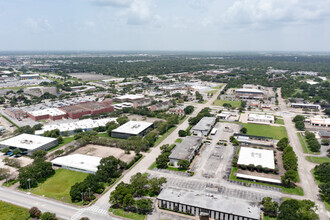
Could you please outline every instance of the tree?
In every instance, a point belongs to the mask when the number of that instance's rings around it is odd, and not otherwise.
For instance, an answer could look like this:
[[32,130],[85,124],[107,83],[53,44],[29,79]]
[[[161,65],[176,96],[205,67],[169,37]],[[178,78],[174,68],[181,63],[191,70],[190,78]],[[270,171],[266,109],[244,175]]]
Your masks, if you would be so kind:
[[133,189],[132,191],[130,184],[126,184],[122,182],[118,184],[114,191],[111,192],[110,197],[110,202],[114,207],[118,208],[122,207],[124,200],[125,196],[133,193]]
[[296,115],[293,119],[292,121],[294,122],[303,121],[305,120],[305,117],[301,115]]
[[244,134],[248,133],[247,132],[247,128],[244,127],[240,129],[240,132]]
[[318,215],[314,212],[317,208],[314,202],[309,200],[298,200],[291,199],[284,201],[279,208],[279,214],[277,218],[279,220],[285,220],[302,219],[315,220],[319,219]]
[[33,159],[38,158],[45,158],[45,157],[47,153],[45,150],[38,150],[34,152],[33,151],[32,157]]
[[191,114],[194,110],[194,106],[188,105],[190,106],[185,107],[184,110],[185,114]]
[[163,177],[159,178],[154,177],[154,178],[149,179],[149,194],[152,195],[158,195],[160,193],[162,185],[167,182],[166,178]]
[[305,125],[303,121],[297,121],[295,124],[296,129],[300,130],[301,131],[305,129]]
[[130,181],[132,190],[133,190],[133,195],[136,196],[142,196],[146,195],[147,191],[148,177],[147,175],[143,175],[139,172],[137,173],[131,177]]
[[29,211],[30,217],[39,219],[41,215],[41,211],[36,207],[32,207],[32,209],[31,207]]
[[12,153],[14,154],[12,155],[16,155],[14,156],[21,154],[22,153],[19,149],[15,148]]
[[281,177],[283,184],[287,186],[291,186],[293,182],[294,183],[297,182],[298,178],[298,176],[297,171],[293,170],[289,170],[285,172],[284,176]]
[[112,130],[113,130],[119,127],[119,126],[116,122],[112,121],[110,122],[109,122],[106,124],[107,130],[108,135],[111,136],[111,134]]
[[5,149],[4,147],[1,151],[2,153],[7,154],[7,153],[11,151],[10,150],[7,146]]
[[190,164],[191,163],[187,160],[179,160],[177,164],[178,164],[180,169],[182,169],[187,170]]
[[46,212],[41,215],[41,220],[56,220],[56,214],[54,213]]
[[232,105],[229,103],[223,103],[223,107],[228,108],[232,108]]
[[316,177],[316,179],[320,181],[325,183],[330,182],[330,177],[329,173],[330,167],[330,163],[322,163],[324,164],[317,165],[314,169],[314,173]]
[[117,121],[119,125],[122,125],[128,122],[129,120],[127,116],[124,116],[117,118],[116,122]]
[[279,150],[283,151],[288,145],[289,143],[289,141],[287,137],[284,137],[286,138],[282,138],[277,144],[277,148],[278,146]]
[[156,159],[156,162],[157,168],[164,169],[166,169],[168,167],[169,157],[170,153],[162,153],[164,154],[160,154]]
[[274,201],[273,202],[271,197],[264,197],[261,202],[260,204],[263,206],[263,210],[266,215],[269,216],[273,217],[277,216],[278,208],[278,202]]
[[126,210],[133,210],[131,209],[136,207],[135,206],[136,203],[132,195],[133,194],[128,194],[124,197],[123,202],[123,208]]
[[179,137],[186,137],[188,135],[187,132],[188,131],[183,130],[179,130],[178,135],[179,133]]
[[136,201],[138,212],[138,213],[142,214],[146,214],[150,212],[151,212],[152,208],[152,201],[149,199],[141,199]]

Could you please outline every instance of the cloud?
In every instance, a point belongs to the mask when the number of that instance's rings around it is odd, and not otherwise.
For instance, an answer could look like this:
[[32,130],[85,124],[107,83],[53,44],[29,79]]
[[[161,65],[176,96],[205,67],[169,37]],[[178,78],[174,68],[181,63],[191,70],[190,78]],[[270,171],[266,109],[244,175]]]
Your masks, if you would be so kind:
[[50,30],[52,28],[48,20],[46,19],[39,19],[27,18],[24,23],[26,27],[30,30],[34,32],[40,32]]
[[93,0],[93,4],[97,5],[98,6],[102,6],[119,7],[130,7],[130,6],[133,1],[134,0]]
[[228,25],[234,25],[237,27],[250,26],[263,28],[272,27],[277,24],[279,25],[292,24],[304,24],[313,22],[316,20],[323,20],[330,15],[330,1],[318,0],[309,1],[307,0],[238,0],[229,7],[222,18],[222,22]]

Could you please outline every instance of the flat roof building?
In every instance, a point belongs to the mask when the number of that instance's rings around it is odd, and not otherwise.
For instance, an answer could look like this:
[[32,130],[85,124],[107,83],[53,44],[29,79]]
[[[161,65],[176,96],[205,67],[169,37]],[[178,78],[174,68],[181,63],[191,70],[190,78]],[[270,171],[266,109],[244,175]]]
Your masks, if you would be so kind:
[[248,123],[263,124],[268,124],[266,125],[273,124],[275,121],[275,117],[273,115],[259,114],[249,114],[248,117]]
[[144,98],[144,95],[140,94],[125,94],[127,95],[119,96],[114,98],[114,101],[121,102],[131,102],[140,100]]
[[197,154],[199,149],[202,144],[203,139],[202,137],[194,136],[188,136],[184,138],[182,142],[177,144],[172,151],[169,157],[170,161],[170,162],[174,164],[174,166],[178,166],[177,164],[179,160],[187,160],[191,162],[191,161],[196,154]]
[[29,154],[27,155],[32,155],[32,153],[38,150],[47,150],[52,147],[57,145],[59,141],[55,138],[46,137],[33,135],[29,134],[22,134],[5,140],[0,142],[0,147],[1,149],[5,148],[16,149],[16,148],[22,151],[22,153]]
[[123,138],[126,139],[132,136],[144,136],[147,130],[151,127],[152,127],[153,123],[141,121],[130,121],[126,123],[115,129],[111,132],[111,137]]
[[70,135],[70,134],[74,134],[76,129],[81,129],[84,131],[92,130],[94,128],[102,126],[106,126],[107,123],[112,121],[116,121],[116,118],[105,118],[103,119],[96,119],[98,120],[88,119],[79,120],[77,121],[68,123],[64,123],[48,124],[43,126],[41,130],[36,130],[35,133],[37,135],[42,135],[44,132],[53,130],[58,129],[59,129],[61,133],[66,132]]
[[94,174],[97,172],[98,168],[97,168],[100,164],[100,162],[102,158],[98,157],[80,154],[72,154],[74,155],[69,155],[56,158],[53,160],[51,162],[54,166],[76,171]]
[[313,126],[328,127],[330,127],[330,118],[326,118],[316,117],[315,118],[311,118],[310,120],[310,124]]
[[248,165],[252,164],[255,166],[261,165],[264,168],[268,168],[272,170],[274,170],[275,169],[274,154],[273,150],[260,149],[245,147],[241,147],[239,152],[239,156],[237,164],[240,165],[244,165],[248,166]]
[[256,146],[273,147],[277,144],[278,141],[273,139],[272,137],[256,136],[252,135],[240,134],[236,133],[235,132],[234,137],[236,137],[238,141],[241,145],[245,145],[250,146],[248,145]]
[[210,132],[214,125],[216,121],[216,118],[214,117],[203,117],[192,129],[193,133],[198,136],[207,136],[209,132]]
[[32,79],[40,79],[40,75],[38,74],[22,74],[19,76],[21,80]]
[[241,89],[236,89],[235,92],[235,97],[239,99],[248,100],[252,99],[253,100],[266,99],[267,97],[263,91],[258,89],[247,89],[243,88]]
[[174,210],[185,213],[210,219],[216,219],[249,220],[256,220],[260,219],[260,208],[257,202],[254,202],[236,198],[226,196],[218,194],[212,194],[199,191],[178,189],[174,188],[166,188],[161,191],[157,198],[159,208]]
[[43,120],[48,119],[55,120],[59,120],[65,117],[67,117],[67,113],[59,109],[55,108],[47,108],[45,109],[39,110],[27,112],[27,114],[29,117],[35,121]]
[[320,110],[321,108],[321,106],[316,104],[312,104],[298,103],[291,103],[291,107],[294,108],[303,108],[316,109]]
[[319,136],[322,138],[325,138],[330,139],[330,130],[320,130],[319,132]]
[[228,112],[224,111],[216,115],[220,120],[228,120],[231,115],[232,115],[231,112]]
[[95,115],[114,111],[114,107],[110,104],[112,104],[112,100],[110,101],[102,102],[98,102],[94,101],[81,103],[76,104],[59,108],[63,111],[67,113],[68,117],[72,118],[73,119],[77,119],[85,115]]

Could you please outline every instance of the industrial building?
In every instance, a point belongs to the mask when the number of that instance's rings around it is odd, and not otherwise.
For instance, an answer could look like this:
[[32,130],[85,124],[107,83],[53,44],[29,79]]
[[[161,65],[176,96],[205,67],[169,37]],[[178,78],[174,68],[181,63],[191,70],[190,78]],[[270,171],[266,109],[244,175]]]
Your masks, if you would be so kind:
[[260,149],[245,147],[241,147],[239,152],[239,156],[237,164],[240,165],[244,165],[248,166],[248,165],[252,164],[255,166],[261,165],[264,168],[268,168],[271,170],[275,170],[274,154],[273,150]]
[[146,133],[148,129],[152,127],[153,123],[141,121],[130,121],[126,123],[115,129],[111,132],[111,137],[122,138],[126,139],[132,136],[144,136]]
[[316,104],[312,104],[298,103],[291,103],[291,107],[294,108],[302,108],[315,109],[320,110],[321,108],[321,106]]
[[236,220],[260,220],[260,208],[257,202],[253,202],[241,199],[226,196],[218,194],[214,194],[206,193],[198,191],[178,189],[174,188],[164,188],[161,192],[157,198],[159,208],[167,209],[205,218],[206,219]]
[[22,74],[19,76],[20,80],[33,79],[40,79],[40,75],[38,74]]
[[254,100],[267,99],[267,97],[263,91],[258,89],[246,89],[242,88],[244,89],[236,89],[235,92],[235,96],[237,99],[250,100]]
[[112,99],[111,101],[103,102],[98,102],[94,101],[81,103],[76,104],[59,108],[61,110],[67,113],[68,117],[72,119],[77,119],[83,116],[88,115],[95,115],[114,111],[114,107],[110,104],[112,104]]
[[174,104],[170,101],[166,101],[164,102],[159,102],[154,105],[148,107],[148,110],[151,111],[159,111],[166,110],[172,105]]
[[46,137],[33,135],[29,134],[22,134],[5,140],[0,142],[0,147],[1,149],[6,148],[10,148],[11,150],[18,149],[24,154],[32,155],[34,151],[41,150],[47,150],[52,147],[56,146],[58,144],[58,140],[55,138]]
[[67,113],[59,109],[55,108],[48,108],[44,109],[35,111],[27,112],[27,114],[32,120],[36,121],[48,119],[55,120],[60,120],[66,117],[67,117]]
[[54,166],[76,171],[81,172],[95,174],[97,171],[100,164],[100,162],[102,158],[98,157],[80,154],[72,154],[74,155],[69,155],[56,158],[53,160],[51,162]]
[[8,115],[12,117],[13,118],[18,119],[22,119],[28,117],[26,112],[19,108],[13,107],[11,108],[6,108],[4,112]]
[[234,136],[238,141],[241,144],[239,145],[254,146],[272,147],[276,146],[276,145],[278,141],[273,139],[272,137],[268,137],[251,135],[241,134],[235,133]]
[[248,117],[248,123],[263,124],[268,124],[266,125],[273,124],[275,121],[275,117],[273,115],[259,114],[249,114]]
[[177,164],[179,160],[187,160],[191,162],[191,161],[198,152],[198,151],[202,144],[203,139],[202,137],[194,136],[186,136],[181,143],[178,143],[172,151],[169,157],[170,163],[173,163],[174,166],[178,166]]
[[119,96],[114,98],[114,101],[119,102],[133,102],[138,101],[144,99],[144,95],[138,94],[125,94],[127,95]]
[[198,136],[207,136],[213,127],[216,121],[216,118],[214,117],[203,117],[192,129],[193,133]]
[[74,134],[76,129],[82,129],[82,131],[87,131],[102,126],[106,126],[107,123],[112,121],[116,121],[116,118],[106,118],[102,119],[98,119],[96,120],[90,119],[86,119],[80,120],[73,122],[68,123],[64,123],[48,124],[43,126],[41,130],[36,130],[35,133],[37,135],[42,135],[44,132],[53,130],[58,129],[59,129],[61,134],[63,134],[63,132],[67,132],[68,135]]

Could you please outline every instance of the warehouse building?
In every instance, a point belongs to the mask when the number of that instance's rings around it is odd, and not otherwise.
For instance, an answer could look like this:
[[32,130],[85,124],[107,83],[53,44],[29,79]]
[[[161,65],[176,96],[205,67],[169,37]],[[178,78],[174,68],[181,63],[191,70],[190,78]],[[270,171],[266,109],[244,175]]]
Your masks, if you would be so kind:
[[72,119],[77,119],[83,116],[88,115],[95,115],[114,111],[114,107],[110,104],[112,104],[112,100],[110,101],[102,102],[98,102],[94,101],[81,103],[76,104],[59,108],[61,110],[67,113],[68,117]]
[[169,157],[170,161],[171,164],[172,162],[174,166],[178,166],[177,164],[179,160],[188,160],[190,163],[194,157],[198,152],[198,151],[202,144],[203,139],[202,137],[194,136],[186,136],[181,143],[177,144],[173,150],[172,151]]
[[48,119],[55,120],[60,120],[66,117],[67,117],[67,113],[59,109],[55,108],[47,108],[40,110],[27,112],[27,114],[32,120],[36,121]]
[[192,129],[193,133],[198,136],[207,136],[213,127],[216,121],[216,118],[214,117],[203,117]]
[[80,154],[72,154],[74,155],[70,155],[59,157],[51,161],[52,165],[54,166],[76,171],[81,172],[87,173],[94,174],[96,173],[100,164],[101,158],[93,156],[86,155]]
[[152,127],[153,123],[141,121],[130,121],[126,123],[115,129],[111,132],[111,137],[122,138],[126,139],[133,136],[144,136],[146,133],[148,129]]
[[275,117],[273,115],[259,114],[249,114],[248,117],[248,123],[263,124],[270,125],[268,124],[273,124],[275,121]]
[[235,133],[234,136],[238,141],[241,144],[239,145],[254,146],[272,147],[276,146],[276,145],[278,141],[273,139],[272,137],[259,136],[242,134]]
[[35,79],[40,79],[40,75],[38,74],[22,74],[18,77],[20,77],[20,80]]
[[254,100],[267,99],[267,97],[263,91],[258,89],[246,89],[242,88],[244,89],[236,89],[235,92],[235,96],[237,99],[250,100]]
[[96,128],[102,126],[107,126],[105,125],[109,122],[114,121],[116,122],[116,118],[106,118],[102,119],[96,119],[98,120],[88,119],[80,120],[73,122],[68,123],[64,123],[48,124],[43,126],[41,130],[36,130],[35,133],[37,135],[42,135],[44,132],[53,130],[57,129],[60,130],[60,133],[63,134],[63,132],[67,132],[69,136],[70,135],[75,133],[75,130],[80,129],[85,132],[86,131],[93,130],[93,128]]
[[260,208],[257,202],[253,202],[236,198],[226,196],[218,194],[214,195],[215,194],[206,193],[198,191],[178,189],[174,188],[164,188],[161,192],[157,198],[158,202],[158,207],[184,213],[202,218],[209,219],[234,220],[256,220],[260,219]]
[[22,134],[5,140],[0,142],[0,149],[6,148],[10,148],[11,150],[18,149],[24,154],[32,155],[34,151],[43,150],[47,150],[57,145],[59,141],[55,138],[46,137],[33,135],[29,134]]
[[140,94],[126,94],[128,95],[119,96],[114,98],[114,101],[119,102],[134,102],[144,99],[144,95]]
[[260,165],[264,168],[268,168],[271,170],[275,170],[274,154],[273,150],[260,149],[245,147],[241,147],[239,152],[239,156],[237,164],[240,165],[244,165],[249,166],[247,165],[253,164],[256,168],[256,166]]

